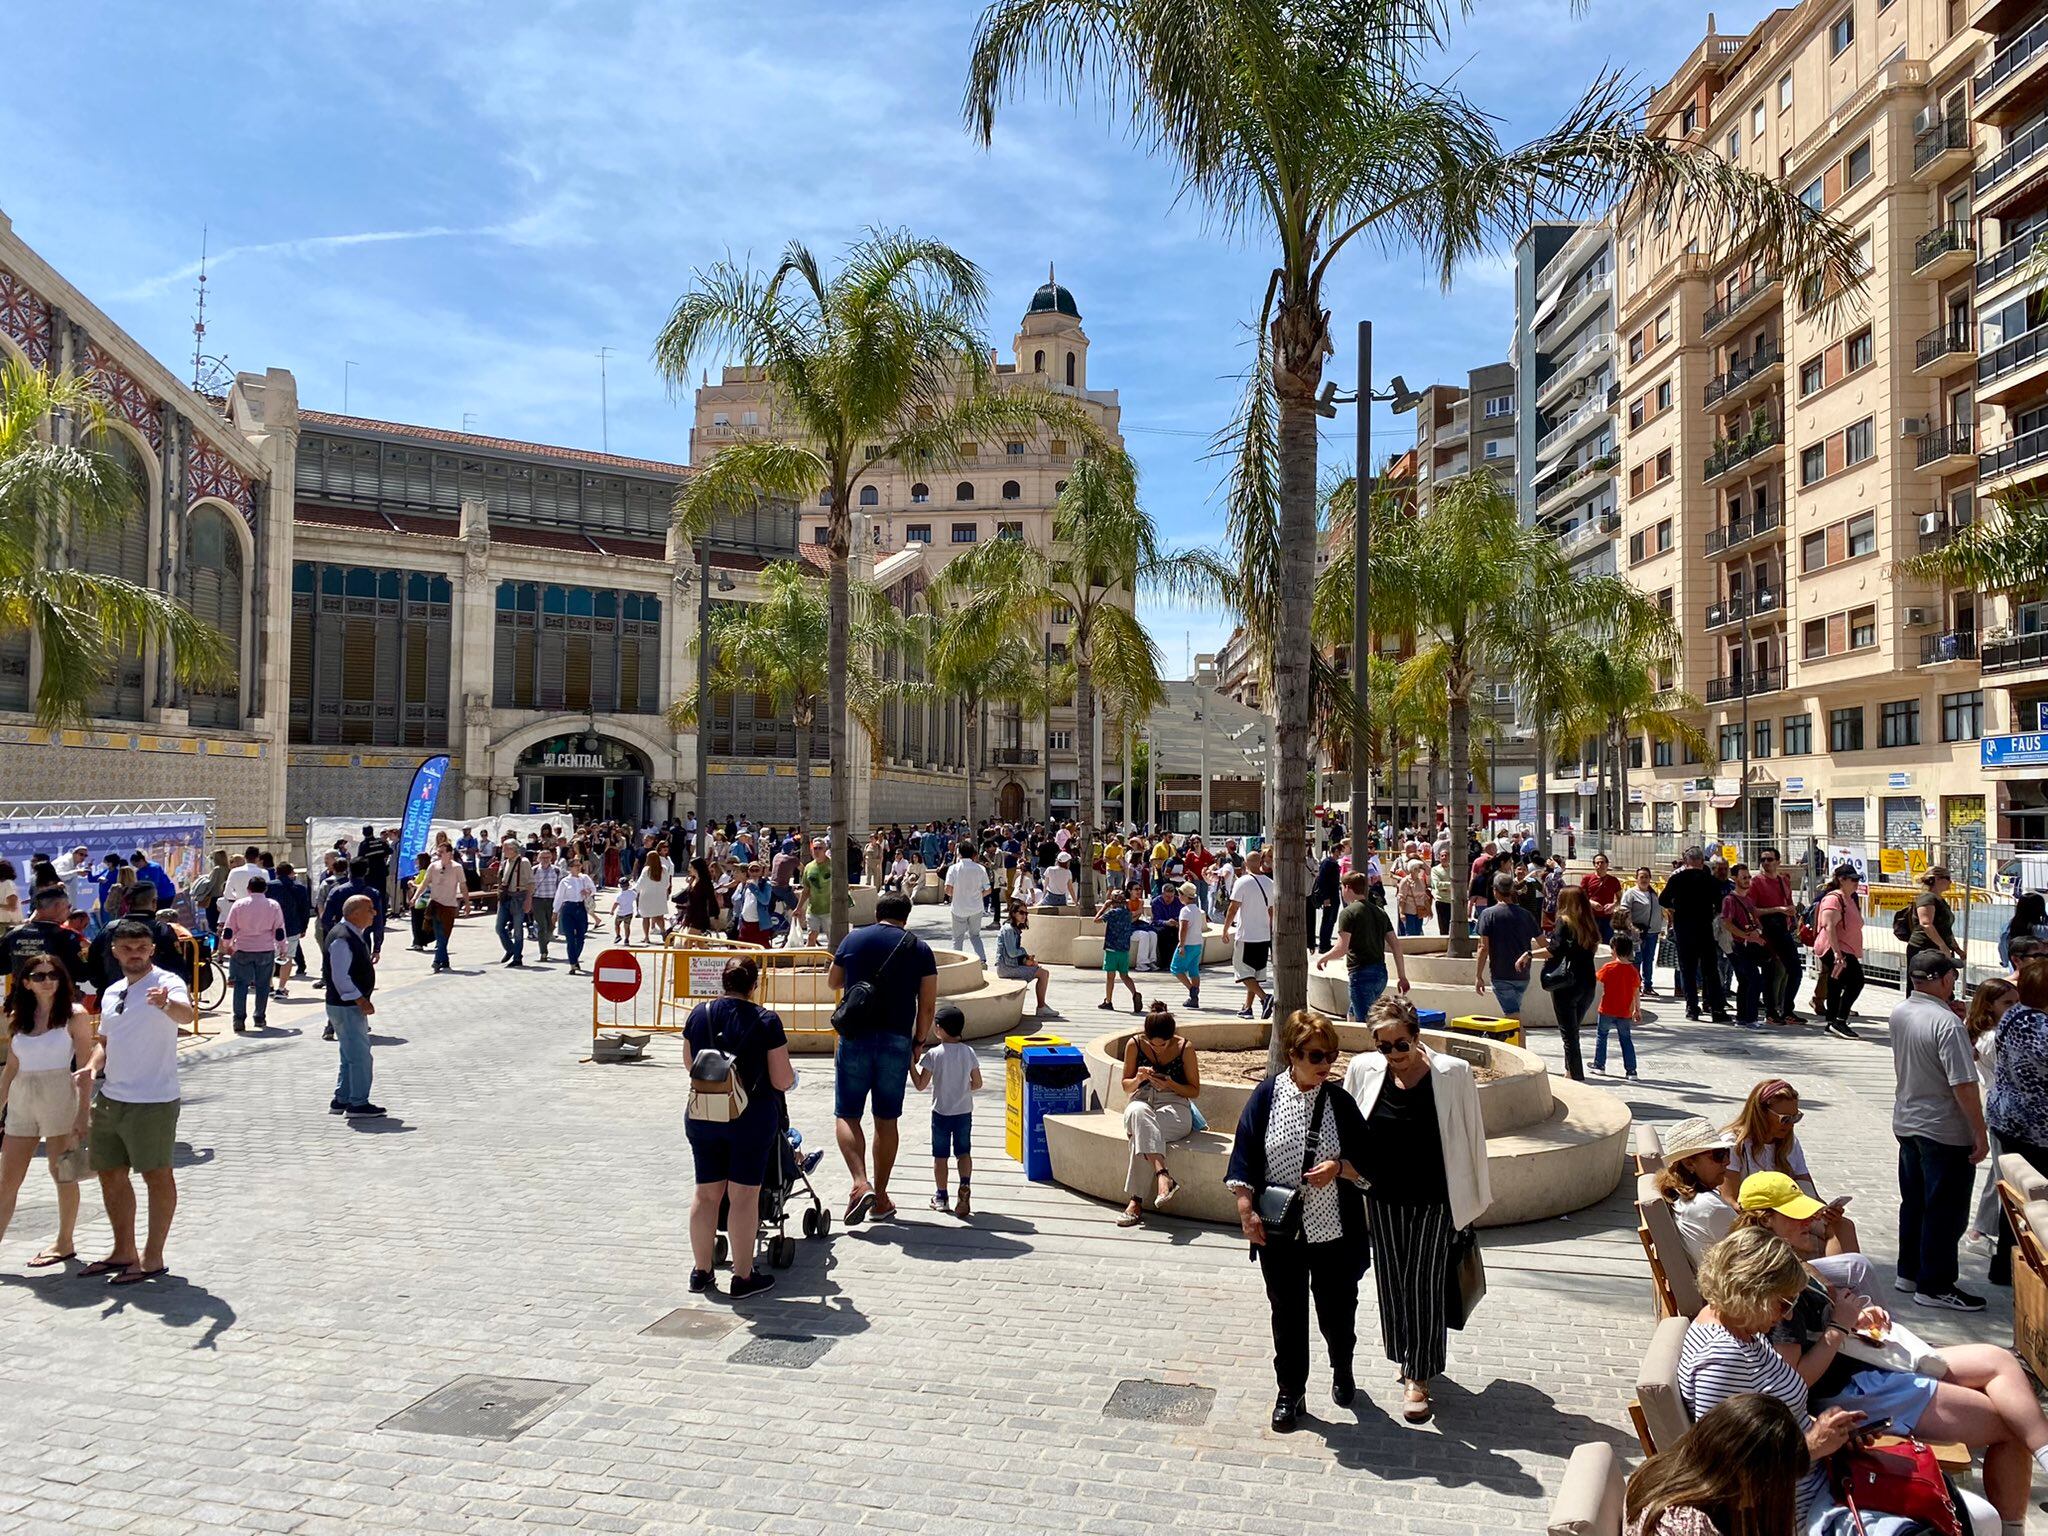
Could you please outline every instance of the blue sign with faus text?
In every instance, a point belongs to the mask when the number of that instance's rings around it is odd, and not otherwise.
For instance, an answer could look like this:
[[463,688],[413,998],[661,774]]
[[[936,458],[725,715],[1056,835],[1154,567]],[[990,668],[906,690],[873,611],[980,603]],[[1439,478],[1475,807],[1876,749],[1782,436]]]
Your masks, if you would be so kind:
[[2048,733],[2020,733],[1983,737],[1980,742],[1980,767],[1991,768],[2037,764],[2048,765]]

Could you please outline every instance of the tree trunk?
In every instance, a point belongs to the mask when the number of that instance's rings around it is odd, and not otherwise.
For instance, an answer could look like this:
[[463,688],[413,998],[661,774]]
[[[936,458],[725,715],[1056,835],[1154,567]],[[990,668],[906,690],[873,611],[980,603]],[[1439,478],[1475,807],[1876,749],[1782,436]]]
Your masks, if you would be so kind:
[[1628,761],[1625,741],[1617,721],[1610,732],[1619,745],[1616,756],[1618,791],[1617,817],[1614,830],[1617,835],[1627,834],[1628,780]]
[[[1303,294],[1283,299],[1273,326],[1272,351],[1276,395],[1279,481],[1277,599],[1271,662],[1274,735],[1275,815],[1268,830],[1275,892],[1272,953],[1276,1025],[1307,1004],[1308,952],[1305,832],[1313,748],[1310,661],[1318,498],[1318,417],[1315,406],[1327,343],[1327,318]],[[1277,1026],[1269,1032],[1269,1070],[1283,1068]],[[1369,837],[1365,828],[1352,828],[1354,856],[1361,859]],[[1358,687],[1367,687],[1367,658],[1360,657],[1354,671]]]
[[1092,659],[1085,630],[1077,630],[1075,647],[1076,679],[1075,698],[1078,769],[1076,793],[1078,834],[1070,846],[1077,893],[1077,907],[1082,916],[1092,915],[1093,881],[1092,857],[1093,823],[1093,797],[1089,791],[1098,770],[1093,745],[1094,698],[1092,684]]
[[[844,873],[850,868],[849,816],[850,784],[848,697],[850,630],[850,516],[843,480],[835,486],[829,520],[828,624],[829,628],[828,776],[830,818],[830,865],[833,873],[829,911],[829,942],[835,952],[849,929],[850,899]],[[800,792],[808,794],[807,778]]]
[[1547,856],[1551,847],[1551,815],[1548,765],[1551,758],[1550,733],[1547,717],[1539,709],[1535,725],[1536,764],[1535,769],[1537,812],[1534,830],[1538,849]]
[[1042,737],[1043,767],[1042,778],[1044,801],[1042,812],[1048,838],[1053,835],[1052,795],[1053,775],[1051,742],[1052,734],[1053,708],[1051,688],[1051,656],[1049,639],[1041,636],[1040,643],[1044,650],[1045,700]]
[[811,739],[814,717],[811,710],[799,710],[794,713],[797,786],[797,807],[798,823],[804,837],[808,837],[812,823],[812,789],[810,769]]
[[1443,802],[1443,795],[1440,789],[1444,753],[1437,743],[1432,741],[1429,748],[1427,761],[1426,806],[1423,818],[1433,843],[1436,831],[1435,820],[1438,805]]
[[1451,834],[1450,869],[1452,889],[1451,929],[1447,946],[1449,954],[1459,957],[1472,955],[1475,947],[1467,931],[1469,915],[1469,862],[1466,824],[1469,808],[1466,788],[1470,738],[1470,677],[1461,663],[1452,668],[1449,701],[1449,779],[1447,799],[1447,823]]
[[970,834],[975,834],[975,777],[978,759],[976,750],[979,708],[969,703],[964,709],[965,752],[966,762],[964,777],[966,820]]

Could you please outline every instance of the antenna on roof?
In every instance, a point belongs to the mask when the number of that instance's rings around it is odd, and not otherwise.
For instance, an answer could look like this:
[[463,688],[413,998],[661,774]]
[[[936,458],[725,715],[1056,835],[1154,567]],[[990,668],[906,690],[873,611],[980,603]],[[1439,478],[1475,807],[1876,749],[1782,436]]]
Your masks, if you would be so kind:
[[615,349],[606,346],[600,348],[598,359],[600,363],[601,398],[601,433],[604,452],[609,453],[608,438],[608,383],[606,361],[609,353]]
[[202,226],[202,254],[197,280],[193,328],[194,346],[190,387],[195,394],[210,399],[224,397],[232,378],[225,357],[208,354],[205,349],[206,325],[208,227]]
[[463,432],[468,433],[473,433],[476,421],[476,412],[466,411],[463,415]]

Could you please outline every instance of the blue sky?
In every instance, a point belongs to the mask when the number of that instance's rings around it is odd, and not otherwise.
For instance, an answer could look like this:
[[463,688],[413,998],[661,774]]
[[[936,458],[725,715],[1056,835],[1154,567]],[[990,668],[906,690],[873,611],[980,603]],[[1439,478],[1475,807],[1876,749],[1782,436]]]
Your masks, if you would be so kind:
[[[978,6],[965,0],[716,6],[677,0],[313,0],[292,7],[227,0],[173,7],[148,0],[15,0],[8,32],[16,60],[34,60],[34,88],[0,96],[0,135],[15,146],[0,198],[17,231],[148,347],[183,373],[202,224],[211,227],[210,345],[238,369],[290,368],[308,407],[341,410],[344,396],[359,414],[596,448],[601,438],[598,349],[609,346],[609,442],[614,451],[675,460],[687,452],[688,400],[672,400],[647,359],[653,336],[694,268],[730,254],[767,263],[792,236],[832,251],[870,224],[901,225],[956,244],[984,266],[991,290],[989,333],[1002,349],[1050,260],[1076,295],[1092,342],[1091,383],[1118,388],[1147,503],[1172,542],[1210,543],[1220,530],[1207,437],[1228,420],[1269,252],[1216,236],[1195,206],[1176,205],[1170,173],[1125,145],[1100,110],[1029,101],[1001,118],[992,152],[971,143],[958,115],[962,70]],[[1705,29],[1704,6],[1650,0],[1482,0],[1441,64],[1513,137],[1540,131],[1609,62],[1650,77],[1669,73]],[[1420,384],[1504,355],[1512,313],[1511,274],[1498,256],[1460,273],[1449,295],[1412,262],[1361,247],[1338,268],[1330,297],[1339,338],[1373,317],[1379,370]],[[1146,608],[1172,676],[1228,629],[1217,612]],[[1348,413],[1330,425],[1324,459],[1349,464],[1353,428]],[[1375,416],[1376,449],[1399,447],[1413,432],[1407,420]],[[1346,348],[1330,366],[1348,384],[1354,364]],[[1763,11],[1722,12],[1726,32]]]

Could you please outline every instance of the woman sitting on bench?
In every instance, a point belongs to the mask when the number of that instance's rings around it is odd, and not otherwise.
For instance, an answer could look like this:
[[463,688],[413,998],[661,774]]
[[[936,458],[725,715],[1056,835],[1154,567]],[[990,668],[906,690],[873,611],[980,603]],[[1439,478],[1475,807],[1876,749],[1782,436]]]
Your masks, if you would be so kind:
[[1743,1179],[1753,1174],[1771,1172],[1787,1174],[1802,1190],[1825,1206],[1827,1255],[1860,1253],[1858,1232],[1842,1209],[1843,1202],[1829,1203],[1820,1198],[1795,1130],[1803,1118],[1798,1091],[1785,1079],[1771,1079],[1758,1083],[1749,1093],[1741,1111],[1729,1127],[1736,1140],[1723,1185],[1723,1196],[1733,1205]]
[[1665,1129],[1660,1136],[1666,1166],[1656,1177],[1657,1192],[1669,1205],[1689,1262],[1697,1266],[1707,1249],[1726,1235],[1736,1224],[1737,1210],[1721,1193],[1735,1137],[1703,1117],[1693,1117]]

